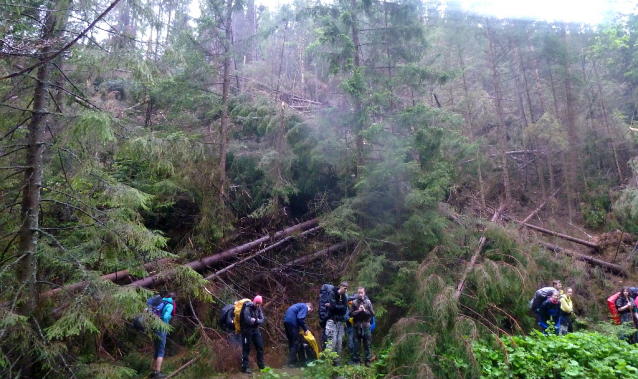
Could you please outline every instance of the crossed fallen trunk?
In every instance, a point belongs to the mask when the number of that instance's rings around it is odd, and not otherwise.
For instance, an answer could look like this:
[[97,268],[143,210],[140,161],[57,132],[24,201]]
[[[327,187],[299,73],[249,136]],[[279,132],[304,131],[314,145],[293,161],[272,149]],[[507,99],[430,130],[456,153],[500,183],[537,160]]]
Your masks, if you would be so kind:
[[[187,263],[183,266],[189,267],[198,272],[202,271],[213,264],[220,261],[255,249],[268,242],[277,242],[299,233],[318,227],[318,219],[313,219],[285,229],[278,232],[273,235],[267,235],[243,245],[197,260]],[[168,271],[157,273],[131,283],[128,286],[139,287],[149,287],[161,284],[170,278],[174,273],[173,269]],[[82,281],[45,292],[40,296],[44,298],[53,296],[62,291],[73,292],[85,287],[90,281]],[[116,281],[123,278],[129,278],[129,273],[127,269],[99,277],[104,280]],[[170,259],[163,259],[158,261],[146,264],[144,268],[148,270],[157,269],[170,262]]]

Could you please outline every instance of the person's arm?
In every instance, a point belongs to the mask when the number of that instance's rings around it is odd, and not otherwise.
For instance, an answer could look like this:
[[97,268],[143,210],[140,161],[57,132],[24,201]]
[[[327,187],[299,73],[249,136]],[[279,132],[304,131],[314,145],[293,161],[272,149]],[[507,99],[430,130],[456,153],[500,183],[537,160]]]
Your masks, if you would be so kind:
[[163,321],[168,324],[169,324],[170,320],[172,317],[172,313],[174,306],[174,305],[170,303],[166,303],[166,305],[163,310]]
[[549,300],[547,300],[543,302],[539,308],[539,315],[542,323],[546,324],[547,321],[549,317],[548,314],[548,306],[547,301]]
[[351,316],[354,317],[358,316],[360,314],[366,310],[362,309],[362,304],[361,304],[358,302],[353,301],[351,309]]
[[561,310],[566,313],[572,313],[572,308],[565,297],[562,297],[560,300]]
[[260,308],[257,313],[256,325],[258,326],[262,325],[265,319],[263,313],[262,309]]
[[371,316],[369,317],[374,317],[375,315],[375,314],[372,303],[370,302],[372,301],[368,301],[369,308],[369,312],[367,313]]
[[307,306],[302,306],[297,315],[297,319],[298,325],[304,330],[305,334],[308,330],[305,320],[307,314],[307,310],[308,310]]
[[619,297],[616,301],[615,306],[616,304],[617,309],[619,312],[623,312],[628,311],[630,307],[630,303],[628,301],[625,305],[625,300],[623,297]]

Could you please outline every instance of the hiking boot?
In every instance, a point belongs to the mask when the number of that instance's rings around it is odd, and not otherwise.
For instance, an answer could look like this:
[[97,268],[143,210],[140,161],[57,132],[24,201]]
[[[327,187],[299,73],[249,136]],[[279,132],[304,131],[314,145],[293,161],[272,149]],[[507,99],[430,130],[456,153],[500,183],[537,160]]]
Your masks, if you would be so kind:
[[266,368],[268,366],[263,365],[259,365],[261,366],[258,366],[260,370],[262,370]]
[[162,379],[166,378],[166,375],[158,371],[151,373],[150,377],[153,378],[158,379]]
[[370,367],[370,362],[368,361],[366,361],[365,364],[366,367]]
[[242,369],[242,372],[250,375],[251,373],[252,375],[252,370],[249,368],[246,368]]

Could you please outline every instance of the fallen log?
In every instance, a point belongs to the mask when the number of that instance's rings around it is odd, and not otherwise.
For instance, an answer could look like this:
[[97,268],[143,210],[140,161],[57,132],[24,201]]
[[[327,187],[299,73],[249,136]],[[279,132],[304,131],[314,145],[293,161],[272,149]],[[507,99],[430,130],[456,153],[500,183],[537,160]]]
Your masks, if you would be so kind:
[[591,264],[603,267],[615,273],[620,275],[627,276],[627,271],[621,266],[586,255],[563,248],[556,245],[551,244],[541,241],[537,241],[540,245],[551,251],[563,253],[573,257],[579,260],[584,261]]
[[[533,217],[542,209],[549,199],[551,197],[548,197],[533,211],[522,221],[520,227],[519,225],[519,230],[523,228],[528,221]],[[556,196],[560,189],[561,188],[559,188],[554,191],[551,196],[552,198]]]
[[285,264],[272,269],[270,271],[282,271],[289,268],[307,263],[317,259],[322,256],[339,250],[347,246],[347,242],[342,242],[331,246],[327,248],[305,256],[289,262]]
[[[260,245],[269,241],[276,241],[291,235],[297,232],[306,230],[318,226],[318,219],[313,219],[275,233],[272,237],[268,235],[246,244],[194,261],[187,263],[182,266],[189,267],[195,271],[200,272],[209,266],[224,259],[243,253],[247,252],[260,246]],[[136,287],[149,287],[159,285],[163,283],[173,275],[173,270],[152,275],[129,284],[129,286]]]
[[[457,286],[457,289],[454,296],[455,300],[459,299],[464,287],[467,277],[473,268],[487,240],[486,236],[484,234],[479,241],[479,245],[476,251],[472,257],[465,270]],[[495,212],[489,222],[495,222],[505,207],[502,203]]]
[[540,232],[546,234],[554,236],[573,242],[593,248],[597,250],[599,249],[599,245],[595,243],[588,241],[583,240],[564,234],[556,232],[531,224],[527,223],[523,223],[514,219],[513,221],[518,223],[529,228]]
[[[278,242],[267,247],[249,256],[222,269],[217,271],[209,276],[205,277],[205,280],[211,280],[225,272],[260,255],[277,247],[293,239],[294,237],[290,236],[283,239]],[[315,227],[304,232],[299,235],[304,236],[313,233],[323,228],[321,227]]]
[[[71,292],[81,289],[89,283],[89,281],[82,281],[69,285],[56,288],[46,292],[41,295],[43,297],[49,297],[54,295],[63,290]],[[109,280],[115,282],[117,282],[126,278],[130,278],[129,270],[121,270],[116,272],[100,276],[100,279],[105,280]],[[154,269],[156,270],[163,266],[171,261],[171,258],[165,258],[157,261],[152,262],[148,263],[143,266],[145,270],[150,271]]]
[[188,367],[194,363],[199,359],[199,355],[189,361],[167,376],[166,375],[165,379],[169,379],[175,376]]
[[[286,237],[300,230],[304,230],[315,227],[318,223],[317,218],[309,221],[296,225],[275,233],[272,237],[268,235],[244,245],[213,255],[196,262],[202,262],[209,265],[228,256],[249,251],[270,240],[278,240]],[[82,281],[50,290],[41,294],[40,297],[45,298],[53,296],[62,291],[73,292],[79,290],[87,285],[90,281]],[[129,276],[129,270],[122,270],[117,272],[101,276],[100,278],[106,280],[116,281],[121,278]],[[169,257],[158,261],[145,264],[144,268],[148,270],[157,269],[170,261]],[[130,284],[138,283],[150,278],[157,276],[152,274],[151,276]],[[201,271],[206,266],[198,265],[194,265]],[[147,285],[134,285],[138,287],[143,287]],[[223,254],[222,258],[217,258]],[[194,263],[192,261],[189,265]]]

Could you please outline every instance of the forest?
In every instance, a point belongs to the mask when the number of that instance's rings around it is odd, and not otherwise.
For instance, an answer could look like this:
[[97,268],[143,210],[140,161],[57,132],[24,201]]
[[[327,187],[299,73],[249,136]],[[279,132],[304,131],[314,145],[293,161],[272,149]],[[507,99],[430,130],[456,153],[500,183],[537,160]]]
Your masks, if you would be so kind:
[[[267,369],[254,374],[262,378],[626,378],[638,376],[638,348],[620,339],[605,300],[625,286],[638,286],[638,9],[608,12],[601,23],[551,21],[534,18],[501,18],[462,5],[461,0],[299,0],[277,5],[262,5],[254,0],[3,0],[0,6],[0,378],[147,378],[153,354],[152,335],[132,328],[153,293],[175,293],[175,313],[168,328],[153,320],[150,325],[169,330],[163,372],[174,378],[240,378],[240,352],[232,349],[216,321],[223,306],[244,298],[263,297],[263,333]],[[308,368],[282,371],[288,347],[283,325],[284,312],[294,303],[317,303],[321,284],[349,281],[351,294],[364,287],[375,308],[372,366],[335,366],[324,356]],[[575,334],[542,336],[527,303],[538,288],[549,286],[555,278],[574,290]],[[315,335],[321,334],[317,312],[308,314],[308,326]]]

